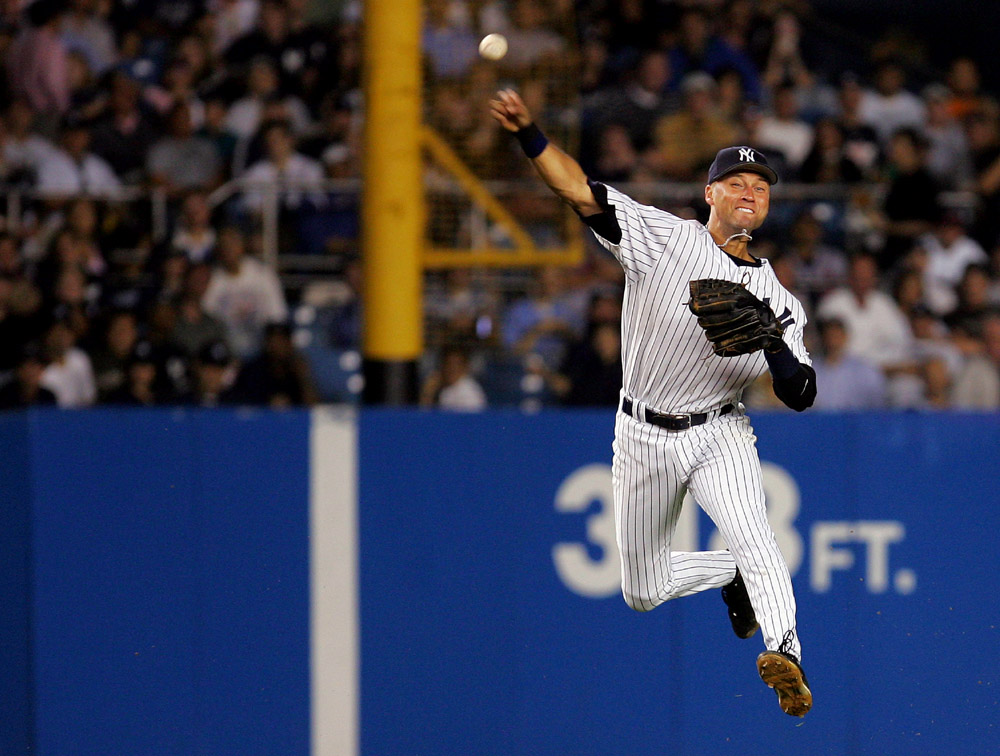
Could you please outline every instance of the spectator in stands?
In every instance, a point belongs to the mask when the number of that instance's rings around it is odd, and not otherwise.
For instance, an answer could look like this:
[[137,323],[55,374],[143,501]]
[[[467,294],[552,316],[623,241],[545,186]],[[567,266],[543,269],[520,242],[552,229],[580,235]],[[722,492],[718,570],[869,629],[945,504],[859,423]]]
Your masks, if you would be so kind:
[[190,68],[194,86],[197,91],[207,96],[220,94],[219,90],[225,89],[225,80],[231,75],[224,61],[214,54],[208,42],[203,36],[195,34],[188,34],[180,37],[174,46],[174,54],[177,59],[184,62]]
[[260,5],[257,0],[219,0],[213,4],[211,9],[212,49],[217,54],[221,54],[237,39],[253,31],[257,21]]
[[760,75],[753,61],[743,52],[734,48],[721,38],[714,35],[707,12],[703,8],[692,7],[683,11],[678,24],[679,43],[670,49],[670,61],[673,78],[671,85],[675,87],[681,84],[688,74],[697,71],[702,71],[714,76],[724,70],[729,69],[739,72],[747,99],[757,103],[762,102],[762,89]]
[[719,116],[725,121],[732,123],[739,123],[743,113],[748,104],[742,85],[742,80],[738,72],[728,69],[720,72],[716,79],[717,86],[716,103],[716,109]]
[[225,61],[236,69],[246,68],[250,62],[261,56],[269,59],[279,77],[281,91],[290,94],[296,92],[299,87],[298,82],[307,66],[322,65],[325,61],[326,49],[311,49],[317,41],[304,36],[297,36],[292,33],[288,9],[283,0],[261,0],[256,28],[235,40],[224,52]]
[[929,306],[939,315],[946,315],[957,306],[956,290],[962,279],[967,268],[971,265],[984,265],[989,261],[986,253],[978,243],[967,235],[961,218],[956,211],[946,210],[941,212],[932,231],[920,237],[917,241],[920,251],[927,257],[922,267],[924,288]]
[[471,374],[468,355],[463,349],[453,346],[446,349],[442,352],[439,369],[428,376],[421,389],[420,404],[426,407],[437,407],[448,410],[474,412],[487,408],[487,398],[481,386]]
[[477,46],[478,40],[470,26],[470,20],[463,4],[452,3],[447,0],[428,0],[424,7],[425,15],[422,37],[422,52],[427,56],[429,73],[437,79],[457,78],[467,75],[477,58]]
[[979,196],[979,210],[972,235],[986,248],[991,248],[1000,241],[1000,113],[996,107],[989,107],[973,112],[966,121],[966,132],[969,144],[974,173],[973,187]]
[[[11,284],[24,278],[25,272],[24,261],[20,251],[18,238],[12,234],[4,231],[0,231],[0,281]],[[5,294],[9,294],[9,290],[5,290]]]
[[326,93],[337,89],[337,67],[334,59],[336,42],[332,38],[331,31],[315,20],[315,7],[311,0],[286,0],[285,4],[289,41],[282,59],[283,70],[287,72],[292,87],[289,91],[314,107]]
[[301,140],[299,150],[306,156],[320,161],[326,168],[328,176],[342,178],[360,175],[359,156],[360,149],[359,145],[360,137],[355,115],[345,99],[327,95],[320,106],[320,120],[317,128],[311,132],[309,137]]
[[169,242],[170,250],[182,254],[190,263],[203,263],[209,261],[216,245],[217,235],[212,222],[212,213],[206,194],[200,191],[194,191],[184,196],[177,225]]
[[145,175],[147,153],[159,136],[157,126],[140,108],[140,92],[139,83],[130,73],[120,70],[112,75],[107,113],[93,126],[93,151],[109,164],[123,183],[132,184],[141,182]]
[[598,157],[594,168],[588,175],[595,180],[611,183],[632,181],[641,166],[640,156],[633,142],[628,129],[623,124],[609,123],[600,133],[598,143]]
[[193,68],[183,59],[176,57],[167,62],[159,84],[147,87],[143,91],[144,101],[151,105],[159,117],[167,117],[174,108],[180,105],[187,105],[191,129],[195,131],[204,126],[205,116],[205,105],[195,88]]
[[226,327],[229,340],[238,357],[248,360],[260,353],[265,326],[272,322],[284,322],[289,314],[280,282],[274,271],[258,260],[247,255],[245,237],[238,228],[230,226],[220,231],[216,265],[202,301],[205,311],[221,320]]
[[41,292],[33,283],[26,279],[12,281],[0,302],[0,372],[15,368],[15,359],[27,343],[41,340],[47,325],[46,317],[43,313],[43,300]]
[[104,334],[104,342],[100,348],[92,352],[92,365],[99,401],[106,401],[108,397],[125,385],[129,361],[139,336],[138,321],[134,311],[119,311],[111,314],[108,319]]
[[80,52],[70,52],[68,56],[68,80],[70,104],[66,116],[88,122],[100,116],[105,104],[105,93],[99,86],[96,78],[91,70],[85,57]]
[[509,350],[518,355],[538,354],[551,370],[559,366],[568,345],[583,329],[583,310],[578,300],[568,289],[565,270],[554,266],[544,268],[540,271],[536,292],[532,295],[516,301],[504,312],[502,337],[504,344]]
[[213,407],[238,403],[238,398],[231,388],[238,376],[238,368],[226,342],[219,341],[208,344],[199,352],[193,363],[193,378],[191,390],[178,398],[178,404],[202,407]]
[[226,124],[228,113],[226,103],[219,97],[207,97],[205,101],[204,115],[204,122],[196,134],[200,137],[210,140],[213,144],[222,161],[224,178],[228,178],[233,170],[234,160],[239,142],[238,136],[229,130]]
[[961,370],[963,363],[963,355],[953,340],[945,324],[926,307],[918,304],[909,311],[908,316],[914,338],[913,353],[917,362],[922,363],[932,359],[942,359],[952,374],[956,374]]
[[106,269],[104,242],[101,237],[100,220],[97,205],[93,199],[84,196],[75,198],[71,201],[67,209],[65,226],[79,246],[80,252],[79,262],[81,267],[89,277],[100,277]]
[[[146,265],[151,255],[146,247],[114,249],[111,255],[109,271],[102,282],[101,293],[101,306],[112,311],[125,309],[139,312],[143,311],[157,292],[157,286],[161,283],[157,279],[155,270]],[[163,277],[163,284],[170,284],[169,280]],[[161,278],[165,270],[170,270],[165,268],[160,271]]]
[[846,282],[847,266],[846,255],[841,251],[824,243],[824,227],[816,218],[811,209],[805,209],[797,217],[790,230],[791,242],[784,251],[795,270],[795,277],[799,290],[805,293],[808,299],[814,307],[821,296],[842,285]]
[[851,353],[848,349],[849,337],[844,322],[836,318],[822,319],[818,324],[822,345],[822,355],[814,357],[813,365],[816,372],[818,385],[822,386],[822,391],[818,392],[815,405],[818,410],[853,410],[878,409],[886,406],[886,379],[879,368],[863,357]]
[[70,266],[62,269],[57,278],[48,303],[49,314],[69,325],[74,332],[76,340],[84,343],[89,336],[92,322],[98,311],[98,293],[89,287],[84,273],[78,267]]
[[863,120],[862,105],[865,92],[854,74],[845,74],[841,80],[838,97],[839,109],[837,120],[844,137],[844,151],[849,160],[859,167],[865,176],[869,177],[874,174],[880,154],[880,148],[878,135],[874,128]]
[[900,272],[894,282],[892,292],[893,298],[902,313],[911,320],[915,313],[921,310],[929,310],[923,282],[923,272],[913,264],[919,256],[916,250],[907,259],[907,264]]
[[569,406],[615,406],[619,403],[622,380],[622,362],[620,325],[609,323],[595,323],[585,339],[572,345],[557,372],[546,372],[545,378],[562,404]]
[[989,295],[990,289],[990,282],[988,270],[984,265],[973,264],[966,267],[957,288],[958,298],[957,306],[951,312],[946,319],[949,324],[970,323],[980,325],[985,317],[995,309]]
[[930,359],[922,364],[922,375],[924,388],[923,409],[946,410],[951,408],[952,378],[946,363],[941,359]]
[[363,315],[362,286],[362,262],[356,257],[345,260],[342,282],[341,295],[337,301],[331,305],[330,324],[328,336],[330,344],[333,348],[355,350],[361,347]]
[[36,0],[26,8],[27,24],[23,26],[6,51],[6,66],[10,92],[16,98],[23,98],[29,103],[34,113],[42,119],[42,132],[51,133],[61,117],[67,112],[70,103],[69,94],[67,48],[59,35],[59,25],[66,6],[59,0]]
[[278,121],[266,125],[265,132],[267,157],[251,166],[240,178],[248,187],[243,200],[247,208],[257,212],[262,210],[267,196],[260,190],[251,187],[270,184],[280,191],[279,200],[282,208],[293,211],[298,210],[307,200],[314,207],[322,206],[326,201],[322,191],[324,172],[320,163],[296,151],[296,144],[290,127],[284,122]]
[[1000,244],[994,246],[990,253],[989,273],[991,281],[989,291],[989,302],[1000,309]]
[[229,107],[224,124],[226,131],[245,141],[251,140],[261,126],[265,124],[265,112],[269,103],[280,102],[288,118],[292,132],[296,134],[304,134],[311,127],[311,117],[307,107],[300,99],[282,92],[276,64],[268,57],[261,55],[252,59],[246,79],[247,93]]
[[901,129],[918,130],[922,128],[926,119],[926,112],[924,104],[919,97],[906,89],[906,70],[896,61],[887,61],[880,64],[876,71],[874,89],[865,91],[861,101],[859,114],[862,121],[875,130],[882,144],[888,145],[891,137]]
[[498,331],[497,316],[498,305],[496,292],[492,290],[468,268],[454,268],[445,273],[443,281],[428,281],[424,302],[425,313],[429,335],[440,334],[461,345],[472,347],[495,340]]
[[612,124],[624,128],[635,150],[644,151],[651,145],[653,130],[658,120],[679,105],[674,98],[666,93],[671,76],[669,59],[666,53],[660,50],[649,50],[644,52],[633,72],[629,72],[625,86],[613,85],[600,90],[591,97],[587,107],[588,114],[594,123],[594,133],[604,133]]
[[266,326],[263,351],[260,356],[242,366],[233,392],[240,402],[277,408],[296,406],[310,406],[319,401],[307,360],[293,347],[291,327],[284,323],[273,323]]
[[[749,32],[754,35],[754,41],[763,42],[770,39],[764,78],[768,88],[772,90],[784,83],[794,86],[797,101],[799,117],[809,123],[814,123],[820,119],[834,117],[838,111],[838,101],[837,90],[825,81],[825,77],[813,72],[806,63],[801,48],[802,31],[800,22],[795,10],[778,7],[769,31],[759,27]],[[823,56],[811,44],[809,53],[820,61]]]
[[82,194],[93,197],[114,198],[120,194],[121,182],[108,162],[90,150],[91,138],[90,130],[84,123],[69,121],[63,125],[61,136],[61,149],[54,150],[43,157],[38,167],[37,188],[40,195],[49,199],[59,200]]
[[951,114],[948,108],[949,94],[947,87],[939,84],[932,84],[925,88],[923,94],[927,116],[922,132],[929,145],[927,159],[927,167],[937,183],[945,189],[967,188],[972,183],[972,164],[965,132],[958,121]]
[[984,98],[980,88],[981,80],[978,64],[971,58],[966,56],[961,56],[952,61],[947,78],[947,82],[950,92],[948,107],[950,115],[957,120],[962,120],[972,115],[982,107]]
[[159,367],[153,346],[147,341],[138,341],[131,351],[125,365],[125,374],[123,382],[116,390],[105,397],[104,403],[111,405],[128,406],[155,406],[163,401],[158,391],[161,384],[158,374]]
[[193,190],[210,191],[222,183],[222,169],[221,158],[211,140],[194,135],[189,106],[186,102],[174,105],[168,117],[168,135],[155,142],[149,151],[146,161],[146,168],[151,184],[165,190],[169,198],[176,198],[182,194]]
[[795,87],[789,84],[782,84],[774,89],[771,112],[764,115],[755,136],[755,145],[766,152],[770,158],[771,153],[781,153],[790,172],[795,175],[812,148],[813,142],[813,128],[799,117]]
[[177,315],[170,337],[170,343],[182,354],[189,358],[195,357],[207,344],[226,340],[226,327],[220,319],[206,312],[202,303],[212,277],[212,269],[203,262],[188,267],[184,277],[184,289],[179,298],[175,311]]
[[34,184],[40,166],[44,160],[56,150],[52,142],[31,130],[34,115],[26,99],[15,99],[7,108],[0,129],[0,180],[12,183],[30,185]]
[[908,360],[910,356],[912,335],[905,317],[891,297],[878,289],[879,273],[874,257],[859,253],[852,258],[849,265],[847,286],[830,292],[820,302],[816,312],[821,319],[835,319],[844,323],[848,336],[847,352],[866,360],[885,369]]
[[763,77],[764,84],[772,91],[787,82],[797,82],[806,68],[801,51],[801,30],[796,16],[790,10],[776,14],[771,31],[771,42]]
[[714,113],[715,81],[705,72],[694,72],[685,77],[681,85],[685,105],[679,112],[660,118],[654,130],[653,145],[643,158],[651,170],[667,178],[682,181],[696,181],[703,180],[708,167],[720,148],[736,143],[737,133],[734,126],[722,120]]
[[81,285],[88,289],[84,297],[89,305],[96,305],[101,293],[100,285],[107,271],[107,264],[97,239],[97,213],[93,201],[85,197],[79,197],[70,203],[65,224],[57,232],[47,256],[39,263],[35,272],[35,280],[51,298],[55,293],[60,278],[66,270],[71,269],[85,276]]
[[510,19],[512,24],[506,33],[509,44],[509,50],[503,61],[504,68],[510,75],[526,75],[540,65],[557,63],[566,50],[567,44],[565,39],[548,27],[548,14],[545,7],[537,0],[513,0]]
[[996,368],[1000,371],[1000,313],[993,311],[984,319],[982,331],[986,354]]
[[[798,279],[798,262],[792,254],[777,252],[766,257],[779,283],[797,298],[802,305],[808,319],[812,321],[812,314],[815,308],[815,303],[807,291],[803,289]],[[755,256],[762,253],[759,246],[761,242],[756,242]],[[773,406],[783,406],[779,399]],[[769,382],[766,387],[769,391],[771,386]],[[810,332],[806,331],[807,338]]]
[[854,184],[864,179],[862,169],[849,157],[843,133],[835,119],[823,118],[816,123],[814,130],[814,143],[799,170],[799,180],[805,183],[844,184]]
[[35,406],[52,406],[56,404],[56,398],[52,391],[42,385],[42,380],[46,367],[44,351],[38,343],[31,342],[21,347],[18,354],[13,378],[0,388],[0,410],[20,409]]
[[885,244],[879,258],[881,268],[886,271],[893,269],[913,247],[917,239],[931,230],[934,221],[940,214],[938,199],[939,188],[926,167],[927,143],[918,131],[911,129],[903,129],[893,134],[889,145],[890,169],[891,176],[883,205]]
[[42,375],[41,384],[55,395],[58,405],[64,408],[78,408],[91,406],[95,402],[97,394],[95,380],[90,359],[86,352],[76,346],[76,335],[68,320],[56,319],[50,325],[45,335],[45,348],[48,363]]
[[597,94],[606,88],[614,85],[616,80],[614,73],[610,69],[610,56],[607,41],[593,32],[585,31],[580,41],[580,56],[579,87],[580,93],[585,97]]
[[962,358],[962,364],[956,372],[952,400],[955,407],[962,409],[995,410],[1000,408],[1000,321],[994,315],[986,318],[981,327],[977,322],[954,324],[951,333],[952,341]]
[[68,50],[81,53],[85,58],[90,68],[98,75],[103,74],[116,62],[118,53],[113,29],[106,19],[102,9],[95,0],[70,0],[68,12],[61,18],[60,29],[62,39]]

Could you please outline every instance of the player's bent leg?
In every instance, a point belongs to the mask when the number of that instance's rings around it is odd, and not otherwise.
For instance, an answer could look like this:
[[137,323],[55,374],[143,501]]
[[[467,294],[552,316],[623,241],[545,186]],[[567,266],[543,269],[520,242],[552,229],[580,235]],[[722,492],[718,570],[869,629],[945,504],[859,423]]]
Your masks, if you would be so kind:
[[703,461],[693,473],[689,484],[695,498],[712,519],[732,553],[741,574],[767,649],[776,650],[784,643],[784,651],[799,660],[801,652],[795,628],[795,601],[788,569],[767,519],[759,460],[752,431],[746,417],[721,418],[717,423],[726,425],[706,431]]
[[732,581],[736,563],[728,550],[697,552],[670,552],[660,557],[666,563],[659,572],[670,577],[655,585],[637,578],[639,573],[647,568],[639,555],[622,553],[623,572],[622,591],[626,604],[635,611],[646,612],[667,601],[696,593],[704,590],[723,587]]
[[649,611],[668,600],[712,588],[719,588],[732,581],[736,570],[735,560],[729,551],[683,552],[671,551],[671,541],[687,488],[683,482],[686,476],[678,457],[689,458],[690,450],[682,449],[683,437],[636,421],[620,412],[617,422],[613,469],[617,541],[622,561],[622,593],[627,604],[637,611]]

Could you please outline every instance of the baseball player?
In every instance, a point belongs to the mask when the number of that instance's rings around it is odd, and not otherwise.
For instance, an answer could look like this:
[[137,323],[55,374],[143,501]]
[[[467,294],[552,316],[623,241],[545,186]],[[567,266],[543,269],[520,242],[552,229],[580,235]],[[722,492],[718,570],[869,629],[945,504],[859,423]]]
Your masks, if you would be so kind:
[[[798,412],[811,406],[816,392],[815,372],[803,343],[804,310],[799,302],[779,283],[769,264],[751,255],[747,245],[768,214],[771,185],[778,179],[759,150],[743,146],[721,149],[710,169],[704,195],[711,212],[706,226],[639,203],[615,189],[589,180],[577,162],[546,139],[515,91],[500,91],[490,105],[493,117],[518,140],[544,182],[575,211],[624,268],[626,283],[622,319],[623,386],[615,430],[613,473],[617,540],[622,559],[622,590],[629,607],[646,612],[668,600],[712,588],[721,588],[735,634],[749,639],[761,627],[766,650],[756,659],[760,677],[776,691],[781,709],[792,716],[805,716],[813,701],[802,667],[792,583],[767,519],[756,438],[740,401],[743,390],[769,369],[776,397]],[[671,537],[687,490],[712,519],[729,548],[721,551],[672,552]]]

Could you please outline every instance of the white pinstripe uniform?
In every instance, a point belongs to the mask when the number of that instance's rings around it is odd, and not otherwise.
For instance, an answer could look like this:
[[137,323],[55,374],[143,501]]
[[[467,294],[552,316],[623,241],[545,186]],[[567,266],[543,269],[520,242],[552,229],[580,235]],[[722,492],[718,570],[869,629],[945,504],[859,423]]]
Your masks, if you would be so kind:
[[[743,282],[749,291],[768,304],[785,327],[784,339],[799,362],[812,364],[801,337],[806,320],[802,306],[779,282],[766,260],[751,264],[724,253],[701,222],[681,219],[654,207],[641,205],[609,186],[606,199],[613,207],[623,236],[617,245],[595,234],[600,242],[617,257],[625,270],[626,284],[623,311],[623,396],[632,401],[634,418],[620,409],[616,419],[613,469],[618,546],[621,552],[623,596],[632,609],[647,611],[670,599],[729,584],[738,564],[768,650],[778,648],[787,633],[791,633],[790,653],[802,657],[795,626],[795,602],[789,573],[766,517],[761,471],[753,430],[740,402],[743,390],[769,368],[761,351],[737,357],[717,357],[688,306],[690,281],[706,277]],[[729,547],[729,551],[671,552],[671,537],[686,489],[710,516]],[[642,421],[646,408],[660,413],[710,413],[707,423],[674,432]],[[738,407],[732,414],[719,415],[719,410],[729,403]]]

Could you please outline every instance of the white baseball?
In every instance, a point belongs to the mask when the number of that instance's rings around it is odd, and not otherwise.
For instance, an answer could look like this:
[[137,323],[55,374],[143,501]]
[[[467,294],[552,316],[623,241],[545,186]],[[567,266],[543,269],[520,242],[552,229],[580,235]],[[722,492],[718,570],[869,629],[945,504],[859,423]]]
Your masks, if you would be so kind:
[[481,41],[479,45],[479,52],[482,57],[488,60],[496,61],[504,57],[508,49],[508,44],[506,39],[502,34],[496,33],[492,33],[485,36]]

